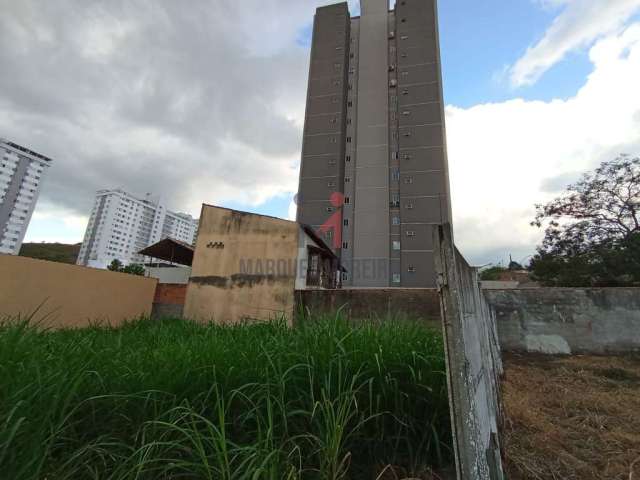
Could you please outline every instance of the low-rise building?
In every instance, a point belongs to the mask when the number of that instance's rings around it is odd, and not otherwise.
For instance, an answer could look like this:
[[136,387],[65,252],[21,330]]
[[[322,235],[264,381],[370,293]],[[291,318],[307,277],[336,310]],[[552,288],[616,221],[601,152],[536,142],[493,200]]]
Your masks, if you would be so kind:
[[184,317],[204,322],[235,323],[246,320],[265,320],[284,317],[291,322],[294,314],[294,291],[309,288],[337,288],[341,269],[337,257],[328,245],[308,226],[284,219],[204,205],[201,212],[198,235],[186,297]]

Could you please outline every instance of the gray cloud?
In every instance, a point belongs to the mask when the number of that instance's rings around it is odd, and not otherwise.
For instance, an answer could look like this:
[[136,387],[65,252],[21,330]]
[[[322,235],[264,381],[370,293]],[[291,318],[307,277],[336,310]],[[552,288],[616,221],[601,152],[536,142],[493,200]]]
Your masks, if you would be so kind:
[[120,186],[138,193],[151,192],[162,194],[172,208],[197,212],[198,203],[231,200],[257,202],[277,193],[295,190],[308,65],[308,50],[296,45],[296,35],[312,20],[314,9],[322,0],[267,0],[117,1],[110,2],[88,1],[0,0],[0,63],[4,69],[0,79],[0,135],[53,157],[55,162],[43,186],[42,202],[87,215],[96,189]]

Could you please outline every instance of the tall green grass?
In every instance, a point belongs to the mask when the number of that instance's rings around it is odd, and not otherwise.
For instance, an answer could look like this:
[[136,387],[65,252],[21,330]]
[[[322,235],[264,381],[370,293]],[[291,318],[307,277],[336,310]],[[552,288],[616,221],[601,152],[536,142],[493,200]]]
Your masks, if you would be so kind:
[[164,321],[139,320],[117,328],[97,326],[80,330],[47,331],[25,322],[10,321],[0,325],[0,477],[14,479],[161,479],[169,478],[210,479],[307,479],[375,478],[386,465],[394,465],[415,476],[426,467],[443,465],[450,461],[450,431],[441,334],[411,323],[360,324],[354,327],[337,318],[310,318],[292,330],[280,322],[234,326],[202,325],[182,320]]

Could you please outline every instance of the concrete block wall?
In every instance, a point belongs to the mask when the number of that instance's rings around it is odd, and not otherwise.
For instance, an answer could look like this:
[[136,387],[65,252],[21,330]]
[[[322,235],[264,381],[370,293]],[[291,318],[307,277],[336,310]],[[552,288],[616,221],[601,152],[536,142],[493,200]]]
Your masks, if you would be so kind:
[[470,266],[454,245],[451,224],[444,224],[437,229],[433,238],[436,249],[436,270],[441,298],[442,320],[445,343],[450,406],[457,478],[465,480],[503,480],[500,444],[500,430],[502,423],[502,410],[499,384],[503,370],[495,318],[480,288],[477,269]]
[[484,292],[496,315],[500,341],[503,350],[555,354],[590,353],[602,354],[640,351],[640,288],[538,288],[534,289],[517,289],[485,290]]
[[335,315],[339,308],[348,319],[382,319],[386,318],[399,319],[403,318],[420,321],[435,327],[440,327],[440,300],[436,289],[419,288],[409,289],[398,288],[384,289],[352,289],[324,290],[296,290],[296,311],[308,310],[312,313],[320,314]]

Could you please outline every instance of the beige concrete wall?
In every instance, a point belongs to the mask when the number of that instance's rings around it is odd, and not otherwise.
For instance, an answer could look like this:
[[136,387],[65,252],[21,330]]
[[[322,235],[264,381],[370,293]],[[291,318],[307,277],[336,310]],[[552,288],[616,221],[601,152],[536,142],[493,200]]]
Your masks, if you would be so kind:
[[84,327],[92,322],[101,321],[116,325],[128,319],[150,314],[157,280],[138,276],[17,256],[0,255],[0,317],[32,314],[41,303],[45,302],[33,320],[42,320],[44,325],[52,327]]
[[295,266],[298,252],[298,225],[294,222],[204,205],[202,210],[191,276],[188,286],[184,312],[184,317],[206,322],[235,323],[245,320],[266,320],[284,315],[291,321],[293,315],[294,301]]

